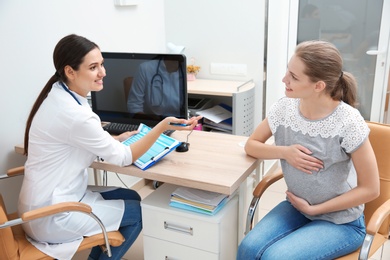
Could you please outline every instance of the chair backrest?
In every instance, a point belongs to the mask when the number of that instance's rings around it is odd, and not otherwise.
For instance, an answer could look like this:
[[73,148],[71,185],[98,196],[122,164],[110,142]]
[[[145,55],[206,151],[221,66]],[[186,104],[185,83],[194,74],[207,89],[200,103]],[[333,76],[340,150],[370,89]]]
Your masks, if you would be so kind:
[[[11,227],[8,227],[0,229],[0,255],[3,260],[3,257],[8,260],[14,260],[19,259],[18,252],[18,245],[14,237]],[[3,199],[0,193],[0,224],[4,224],[8,220],[7,213]]]
[[[373,148],[376,158],[378,166],[380,178],[380,193],[379,197],[374,200],[370,202],[365,204],[365,210],[364,212],[367,223],[376,209],[382,204],[390,198],[390,125],[383,124],[371,122],[367,122],[370,128],[370,132],[369,139]],[[389,217],[382,225],[378,232],[387,237],[389,233],[390,219]]]

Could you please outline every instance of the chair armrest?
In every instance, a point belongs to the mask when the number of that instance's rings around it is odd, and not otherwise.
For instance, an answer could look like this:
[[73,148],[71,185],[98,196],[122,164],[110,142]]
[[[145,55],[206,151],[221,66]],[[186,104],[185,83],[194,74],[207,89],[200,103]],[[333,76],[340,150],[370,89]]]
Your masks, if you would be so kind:
[[53,205],[48,206],[30,211],[23,213],[20,218],[15,219],[8,221],[4,223],[0,223],[0,229],[17,225],[39,218],[57,214],[57,213],[73,211],[79,212],[88,215],[94,219],[101,228],[105,241],[106,246],[105,253],[110,257],[112,256],[111,249],[106,229],[104,225],[100,219],[92,212],[92,208],[88,205],[84,203],[78,202],[64,202]]
[[20,218],[14,218],[8,221],[0,223],[0,228],[9,227],[21,224],[36,219],[52,215],[59,213],[73,211],[80,212],[85,214],[92,215],[92,208],[88,205],[84,203],[78,202],[64,202],[44,207],[23,213]]
[[385,202],[379,207],[377,208],[370,219],[369,223],[367,225],[366,229],[368,234],[374,235],[377,233],[384,220],[390,215],[390,199]]
[[20,166],[18,167],[12,168],[7,171],[7,175],[10,177],[16,176],[19,175],[24,174],[24,171],[25,167],[24,166]]
[[363,242],[359,255],[359,260],[361,259],[363,260],[368,259],[369,252],[374,239],[380,227],[386,218],[389,217],[390,213],[390,199],[377,208],[371,217],[370,220],[367,225],[366,230],[367,233]]
[[75,211],[82,212],[88,214],[92,213],[92,208],[88,205],[84,203],[78,202],[62,202],[64,203],[60,203],[53,205],[48,206],[30,211],[26,212],[21,215],[21,219],[26,222],[29,221],[43,217],[44,217],[52,215],[63,212]]
[[281,171],[277,172],[265,175],[263,179],[262,179],[256,187],[253,192],[253,196],[257,198],[260,198],[266,189],[271,185],[282,178],[283,178],[283,173],[284,172]]
[[280,170],[279,172],[277,172],[265,175],[261,181],[260,181],[256,187],[253,192],[253,197],[248,209],[244,234],[246,235],[252,228],[253,224],[254,215],[256,211],[260,198],[267,188],[274,183],[282,178],[283,178],[283,174]]

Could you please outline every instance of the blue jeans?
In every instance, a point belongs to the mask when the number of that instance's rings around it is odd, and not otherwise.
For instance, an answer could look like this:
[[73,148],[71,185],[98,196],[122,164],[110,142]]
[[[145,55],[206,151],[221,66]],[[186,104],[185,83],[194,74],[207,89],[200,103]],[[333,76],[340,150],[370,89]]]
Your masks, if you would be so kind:
[[349,223],[341,224],[335,224],[329,221],[317,220],[311,220],[307,218],[293,207],[288,201],[283,201],[268,213],[244,238],[239,246],[237,256],[237,260],[256,260],[260,259],[265,260],[273,259],[277,260],[284,259],[295,260],[306,259],[310,260],[315,259],[333,259],[352,252],[359,248],[363,242],[366,233],[364,219],[363,215],[356,220]]
[[115,247],[111,247],[112,257],[110,258],[105,254],[104,254],[99,246],[92,248],[91,252],[88,259],[91,260],[120,260],[123,256],[128,250],[134,242],[138,236],[142,229],[142,220],[140,203],[141,199],[137,192],[129,189],[120,188],[118,189],[101,193],[102,197],[107,200],[114,199],[120,199],[124,200],[125,209],[123,217],[120,226],[119,230],[125,239],[121,246]]

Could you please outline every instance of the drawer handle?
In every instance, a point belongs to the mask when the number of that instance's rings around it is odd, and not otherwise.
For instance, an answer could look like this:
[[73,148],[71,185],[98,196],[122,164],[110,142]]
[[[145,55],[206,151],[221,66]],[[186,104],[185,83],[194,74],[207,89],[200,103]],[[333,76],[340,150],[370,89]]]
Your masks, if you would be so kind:
[[185,227],[173,224],[170,224],[166,222],[168,221],[164,221],[164,229],[171,230],[179,232],[186,234],[193,235],[193,228],[191,227]]

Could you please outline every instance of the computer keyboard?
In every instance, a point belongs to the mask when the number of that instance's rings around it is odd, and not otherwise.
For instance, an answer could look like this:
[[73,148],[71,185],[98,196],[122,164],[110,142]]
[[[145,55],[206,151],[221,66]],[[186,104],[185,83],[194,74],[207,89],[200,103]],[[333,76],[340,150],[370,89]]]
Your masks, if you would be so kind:
[[[119,135],[127,131],[134,131],[138,129],[139,125],[130,124],[120,123],[108,123],[102,128],[106,131],[113,135]],[[175,130],[167,130],[163,132],[166,135],[170,136],[174,131]]]
[[102,128],[111,134],[114,135],[118,135],[124,132],[129,131],[134,131],[138,129],[139,125],[130,124],[120,123],[108,123]]

